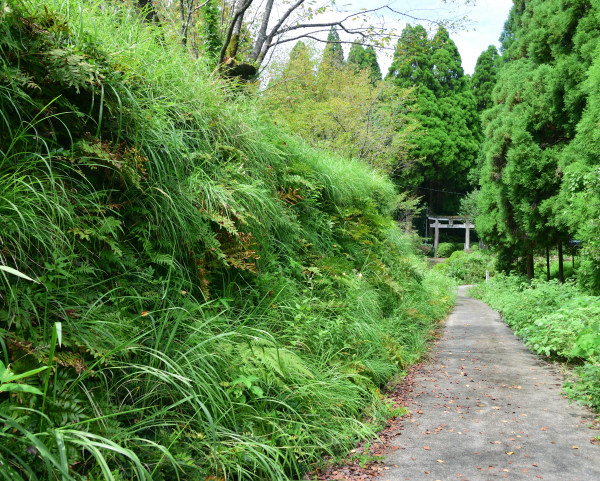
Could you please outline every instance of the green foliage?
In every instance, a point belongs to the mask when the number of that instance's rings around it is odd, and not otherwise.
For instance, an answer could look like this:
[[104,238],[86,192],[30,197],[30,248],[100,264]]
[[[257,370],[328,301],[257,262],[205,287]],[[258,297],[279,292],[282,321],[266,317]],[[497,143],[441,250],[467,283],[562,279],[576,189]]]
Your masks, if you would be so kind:
[[486,273],[492,276],[495,274],[495,260],[489,251],[485,251],[478,250],[467,252],[461,250],[457,250],[451,254],[449,258],[442,264],[444,271],[449,275],[462,283],[469,284],[476,283],[486,279]]
[[0,463],[10,479],[297,479],[324,455],[341,454],[378,427],[361,419],[379,419],[390,411],[379,393],[389,378],[420,359],[434,333],[436,322],[450,309],[449,281],[433,272],[412,251],[414,240],[398,230],[392,214],[409,204],[386,176],[362,163],[311,148],[280,129],[246,92],[213,79],[202,62],[191,61],[180,47],[142,23],[120,2],[28,2],[0,8],[0,215],[2,222],[0,261],[0,379]]
[[466,175],[475,164],[480,140],[479,120],[473,95],[469,88],[461,64],[461,60],[456,46],[442,26],[430,40],[426,30],[420,25],[413,27],[409,25],[403,31],[397,45],[387,78],[394,85],[401,88],[415,88],[414,116],[427,134],[413,138],[408,163],[399,163],[396,174],[402,183],[423,187],[427,189],[430,212],[455,214],[458,207],[456,195],[444,196],[442,191],[465,192],[470,185]]
[[201,10],[202,22],[201,28],[205,55],[215,63],[218,58],[219,53],[222,41],[221,41],[219,28],[220,14],[217,0],[209,0]]
[[447,242],[439,243],[436,255],[438,257],[445,258],[449,257],[454,252],[464,249],[464,244]]
[[373,83],[380,81],[382,77],[381,71],[377,59],[376,52],[372,46],[368,46],[365,48],[357,41],[352,44],[348,57],[347,65],[357,72],[364,70],[369,71],[369,77]]
[[492,107],[493,103],[492,96],[492,92],[496,84],[497,72],[500,66],[500,56],[495,46],[491,45],[481,54],[477,60],[474,73],[470,80],[470,85],[476,100],[477,107],[477,111],[481,112]]
[[327,42],[323,54],[322,67],[328,69],[340,69],[344,64],[344,53],[339,35],[335,26],[331,26],[330,31],[327,38]]
[[570,212],[568,205],[572,194],[564,192],[565,171],[575,158],[571,146],[587,100],[583,87],[600,31],[596,7],[585,1],[537,1],[516,2],[506,25],[503,37],[503,63],[494,93],[494,106],[484,114],[485,140],[483,146],[479,202],[481,213],[476,222],[478,232],[486,241],[495,245],[507,269],[513,268],[518,257],[532,259],[535,250],[554,245],[569,239],[577,229],[568,219],[580,226],[582,218]]
[[576,368],[572,377],[565,385],[565,390],[570,398],[598,409],[598,395],[600,388],[598,369],[600,362],[600,335],[598,319],[600,315],[600,298],[584,294],[573,283],[561,284],[556,281],[547,282],[535,280],[530,284],[515,276],[498,275],[485,284],[480,285],[472,292],[500,312],[507,323],[524,341],[531,349],[540,354],[551,356],[581,365]]
[[389,171],[393,170],[397,162],[405,158],[416,127],[410,116],[410,92],[381,82],[373,84],[369,69],[355,69],[352,64],[339,68],[330,68],[324,64],[325,56],[317,69],[318,60],[314,59],[310,48],[302,42],[298,42],[290,53],[289,61],[285,65],[273,66],[272,81],[262,96],[266,108],[272,111],[274,118],[301,136],[312,145],[335,151],[344,156],[357,158],[373,166]]

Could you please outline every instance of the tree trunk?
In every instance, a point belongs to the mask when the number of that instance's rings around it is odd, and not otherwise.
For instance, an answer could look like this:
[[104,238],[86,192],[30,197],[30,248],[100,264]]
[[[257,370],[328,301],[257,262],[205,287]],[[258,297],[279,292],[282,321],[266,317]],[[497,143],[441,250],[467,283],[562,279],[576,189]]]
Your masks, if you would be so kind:
[[547,281],[550,281],[550,257],[549,248],[547,245],[546,250],[546,270],[547,270],[546,274]]
[[222,47],[219,56],[219,65],[224,62],[225,57],[234,57],[237,52],[242,24],[245,12],[249,8],[253,1],[254,0],[245,0],[240,3],[235,12],[228,28],[226,32]]
[[261,25],[256,38],[251,57],[254,61],[258,58],[262,48],[266,40],[267,36],[267,29],[270,18],[274,0],[267,0],[264,10]]
[[527,253],[526,260],[527,276],[529,280],[532,280],[534,276],[534,263],[533,252],[531,251]]
[[564,275],[563,254],[563,250],[562,241],[560,241],[558,245],[558,251],[559,271],[559,281],[564,284]]
[[243,16],[239,16],[234,26],[230,40],[226,50],[226,57],[234,58],[236,56],[239,46],[239,42],[241,34],[241,30],[243,22]]
[[186,9],[184,5],[184,0],[180,0],[179,5],[180,3],[180,10],[181,32],[181,42],[184,48],[187,44],[187,33],[188,27],[186,19]]

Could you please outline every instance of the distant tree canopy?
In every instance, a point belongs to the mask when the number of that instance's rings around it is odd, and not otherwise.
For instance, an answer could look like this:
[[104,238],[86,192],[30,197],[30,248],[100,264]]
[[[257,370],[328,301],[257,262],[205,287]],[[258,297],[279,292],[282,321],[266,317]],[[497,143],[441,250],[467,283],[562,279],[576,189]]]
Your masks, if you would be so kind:
[[[479,122],[475,100],[463,71],[459,51],[446,30],[441,26],[432,39],[422,25],[413,26],[409,25],[404,30],[398,42],[391,67],[386,78],[399,88],[414,88],[414,116],[422,126],[423,132],[412,140],[410,156],[414,161],[407,165],[401,165],[395,174],[399,182],[422,188],[418,193],[426,197],[431,213],[457,213],[459,197],[455,194],[469,190],[468,172],[475,164],[479,147],[480,135]],[[443,191],[454,192],[447,195]]]
[[[392,170],[398,162],[407,162],[409,141],[415,130],[415,122],[409,115],[409,94],[407,90],[387,83],[373,81],[373,71],[368,64],[365,68],[358,68],[353,60],[344,65],[339,64],[340,54],[327,49],[319,56],[300,40],[290,52],[288,62],[273,70],[271,81],[262,96],[277,121],[283,123],[311,144],[333,150],[348,157],[353,157],[388,171]],[[357,48],[351,58],[356,59]],[[332,62],[332,57],[338,60]]]
[[[318,42],[327,42],[332,46],[337,42],[335,61],[339,60],[342,43],[352,43],[348,39],[340,40],[336,33],[342,30],[365,45],[380,46],[396,36],[393,29],[381,28],[380,21],[385,22],[387,16],[409,19],[411,14],[400,11],[384,0],[365,8],[346,9],[342,12],[335,8],[335,0],[327,0],[317,6],[309,0],[297,0],[290,2],[283,0],[192,0],[171,1],[160,0],[109,0],[121,4],[133,5],[145,21],[165,28],[171,37],[178,36],[181,44],[198,58],[201,56],[215,65],[234,59],[236,63],[253,64],[258,70],[271,60],[273,51],[292,42],[311,39]],[[322,34],[328,30],[333,36],[326,41]],[[375,53],[371,46],[370,54]]]
[[[482,213],[477,220],[477,227],[480,234],[500,248],[507,270],[520,258],[525,262],[520,265],[529,275],[533,275],[533,253],[550,245],[561,245],[578,230],[565,219],[565,207],[573,200],[572,189],[585,191],[584,183],[565,185],[565,170],[572,173],[571,181],[579,176],[585,163],[573,152],[581,152],[582,128],[582,111],[588,119],[590,90],[585,78],[593,59],[599,33],[598,11],[586,0],[529,0],[526,5],[523,1],[515,2],[501,38],[503,45],[503,63],[493,97],[494,105],[484,115],[485,136],[479,200]],[[589,210],[581,209],[579,221],[591,215]]]
[[477,60],[474,73],[470,80],[472,90],[476,100],[477,106],[477,111],[480,112],[490,108],[493,104],[492,97],[492,92],[496,84],[498,70],[500,66],[500,56],[496,47],[491,45],[482,53]]
[[332,26],[328,35],[322,62],[327,65],[336,68],[341,68],[344,64],[344,54],[339,35],[335,26]]
[[372,46],[363,47],[359,42],[355,41],[352,45],[349,53],[347,63],[357,71],[367,69],[372,82],[374,83],[381,80],[382,76],[376,53]]

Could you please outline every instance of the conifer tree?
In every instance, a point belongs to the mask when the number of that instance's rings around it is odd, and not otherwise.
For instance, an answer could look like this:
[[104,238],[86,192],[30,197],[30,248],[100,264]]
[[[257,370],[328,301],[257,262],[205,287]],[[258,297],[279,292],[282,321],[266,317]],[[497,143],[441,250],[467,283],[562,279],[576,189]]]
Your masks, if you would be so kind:
[[491,45],[482,53],[477,60],[474,73],[471,79],[471,87],[477,103],[477,112],[481,112],[492,107],[492,91],[496,84],[497,74],[499,67],[500,56],[496,47]]
[[533,275],[533,255],[535,250],[551,245],[559,245],[569,238],[569,228],[554,212],[563,174],[560,162],[561,154],[575,136],[575,127],[580,119],[586,100],[581,87],[591,61],[590,48],[599,37],[596,13],[585,0],[532,0],[527,2],[527,9],[522,1],[515,3],[503,36],[505,52],[503,56],[504,60],[494,97],[496,105],[484,116],[486,135],[484,146],[484,162],[480,181],[481,185],[480,206],[483,213],[476,221],[479,233],[502,249],[509,269],[518,257],[525,261],[522,266],[529,276]]
[[350,66],[356,70],[360,70],[366,68],[365,61],[365,49],[358,41],[354,41],[350,49],[347,62],[349,66]]
[[328,35],[327,40],[326,46],[324,50],[323,57],[323,62],[328,65],[337,68],[341,68],[344,64],[344,56],[340,38],[335,27],[336,26],[332,26]]
[[412,165],[405,165],[397,172],[398,182],[411,184],[423,188],[418,194],[425,194],[428,200],[430,211],[437,213],[456,213],[459,198],[454,194],[444,195],[442,191],[465,192],[469,186],[467,175],[475,163],[479,144],[479,123],[473,95],[469,89],[461,64],[461,58],[455,45],[444,28],[439,29],[433,39],[429,39],[426,31],[421,25],[408,26],[404,29],[398,42],[393,61],[387,77],[399,88],[415,88],[415,115],[426,133],[413,140],[412,156],[415,160]]
[[365,48],[359,43],[356,41],[353,43],[348,56],[347,64],[356,71],[367,69],[370,71],[369,76],[374,84],[381,79],[381,71],[377,59],[376,53],[372,45]]

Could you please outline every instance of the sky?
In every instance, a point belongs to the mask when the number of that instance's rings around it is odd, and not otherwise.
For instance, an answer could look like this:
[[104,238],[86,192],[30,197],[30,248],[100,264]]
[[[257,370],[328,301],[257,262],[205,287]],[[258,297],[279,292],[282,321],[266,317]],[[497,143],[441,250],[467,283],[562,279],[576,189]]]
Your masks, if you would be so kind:
[[[462,20],[466,15],[466,21],[459,22],[463,25],[449,33],[457,46],[461,55],[465,72],[472,75],[478,56],[492,44],[499,46],[498,40],[512,5],[512,0],[390,0],[387,3],[396,10],[418,18],[436,21],[443,20]],[[381,6],[386,4],[386,0],[337,0],[335,9],[339,12],[356,12],[363,8],[369,9]],[[399,34],[409,18],[396,15],[388,11],[383,18],[373,18],[373,23],[383,22],[384,28],[395,28]],[[385,76],[391,63],[393,50],[378,51],[378,58],[382,72]],[[328,17],[339,18],[339,14],[330,13],[319,17],[324,19]],[[350,48],[346,44],[345,48],[346,56]],[[413,24],[424,23],[411,20]],[[346,40],[341,33],[342,40]]]
[[[463,67],[466,73],[472,74],[478,57],[490,45],[500,46],[498,40],[512,5],[512,0],[478,0],[474,6],[468,7],[465,10],[470,20],[470,23],[465,30],[452,33],[451,37],[456,44],[462,57]],[[414,3],[424,3],[422,2],[411,2]]]

